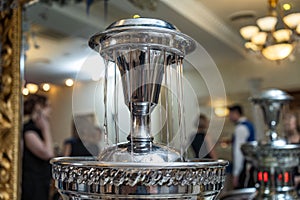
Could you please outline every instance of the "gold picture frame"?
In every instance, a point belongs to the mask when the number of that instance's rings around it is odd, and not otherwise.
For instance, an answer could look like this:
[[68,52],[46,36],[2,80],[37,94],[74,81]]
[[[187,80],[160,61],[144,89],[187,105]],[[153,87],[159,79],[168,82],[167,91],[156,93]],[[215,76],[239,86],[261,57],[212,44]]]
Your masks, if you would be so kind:
[[30,2],[30,0],[7,0],[1,3],[0,12],[0,32],[1,38],[0,47],[1,53],[0,78],[0,200],[16,200],[20,199],[20,185],[21,147],[20,143],[21,139],[22,100],[21,85],[22,87],[21,64],[22,16],[22,10],[24,5]]

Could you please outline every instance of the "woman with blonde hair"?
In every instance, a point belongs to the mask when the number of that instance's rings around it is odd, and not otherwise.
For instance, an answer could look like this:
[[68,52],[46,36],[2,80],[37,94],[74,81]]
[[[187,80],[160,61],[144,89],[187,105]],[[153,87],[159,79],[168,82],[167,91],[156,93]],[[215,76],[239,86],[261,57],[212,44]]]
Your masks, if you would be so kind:
[[284,117],[284,130],[287,141],[289,143],[299,144],[300,142],[300,128],[298,123],[299,123],[298,115],[296,113],[290,112],[291,113],[287,113]]
[[[291,112],[284,115],[284,130],[286,139],[288,143],[293,144],[300,144],[300,132],[299,119],[299,115],[293,112]],[[295,187],[296,185],[298,192],[300,189],[300,171],[299,167],[296,167],[295,170]]]

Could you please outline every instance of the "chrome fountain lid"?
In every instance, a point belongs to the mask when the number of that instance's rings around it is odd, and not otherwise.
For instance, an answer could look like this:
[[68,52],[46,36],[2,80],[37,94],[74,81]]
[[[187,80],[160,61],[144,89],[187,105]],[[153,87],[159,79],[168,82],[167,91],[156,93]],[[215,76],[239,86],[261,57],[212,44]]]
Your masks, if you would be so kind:
[[196,45],[193,39],[186,35],[180,32],[178,28],[168,22],[159,19],[145,18],[135,18],[131,19],[123,19],[113,23],[103,32],[98,33],[92,36],[89,41],[89,46],[93,49],[98,52],[103,56],[109,54],[107,51],[113,48],[120,48],[120,46],[126,45],[125,48],[135,47],[138,45],[144,47],[150,46],[153,48],[157,48],[161,50],[165,49],[165,50],[173,52],[179,55],[184,56],[189,53],[195,50]]
[[141,27],[164,28],[166,29],[179,31],[179,29],[172,24],[163,20],[150,18],[133,18],[129,19],[123,19],[115,22],[106,28],[106,30],[110,30],[123,28],[126,27],[130,28],[135,27]]
[[267,89],[269,90],[265,90],[260,93],[259,94],[249,98],[249,99],[255,103],[259,103],[265,101],[273,101],[284,102],[288,102],[292,100],[294,98],[285,92],[281,90],[277,89]]

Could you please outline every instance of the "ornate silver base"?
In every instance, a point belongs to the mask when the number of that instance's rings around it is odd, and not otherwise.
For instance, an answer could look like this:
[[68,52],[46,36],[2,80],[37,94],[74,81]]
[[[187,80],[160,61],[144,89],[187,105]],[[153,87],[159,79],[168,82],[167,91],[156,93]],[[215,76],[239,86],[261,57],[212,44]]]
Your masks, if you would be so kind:
[[300,199],[298,195],[295,187],[294,178],[295,168],[297,168],[299,164],[300,150],[300,145],[294,144],[287,144],[281,140],[277,140],[272,143],[260,144],[256,142],[247,143],[242,146],[242,150],[244,154],[249,161],[253,163],[257,170],[257,182],[256,186],[257,190],[255,197],[252,199],[265,200],[289,200]]
[[195,199],[212,200],[216,198],[223,186],[225,179],[225,168],[229,162],[221,160],[214,161],[208,160],[203,161],[197,160],[189,162],[150,163],[126,163],[104,162],[99,161],[92,158],[69,158],[63,157],[61,158],[55,158],[51,160],[52,168],[52,174],[55,184],[64,200],[70,199],[75,200],[108,199]]

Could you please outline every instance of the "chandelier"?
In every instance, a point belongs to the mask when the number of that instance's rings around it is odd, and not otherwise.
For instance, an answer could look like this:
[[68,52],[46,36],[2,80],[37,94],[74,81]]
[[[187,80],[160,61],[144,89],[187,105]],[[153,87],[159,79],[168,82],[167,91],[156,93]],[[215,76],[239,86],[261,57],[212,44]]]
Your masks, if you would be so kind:
[[244,45],[247,50],[261,54],[269,60],[274,61],[279,61],[284,59],[290,56],[294,52],[295,47],[299,40],[300,30],[300,13],[291,13],[285,16],[282,9],[279,5],[278,0],[268,0],[268,4],[269,8],[268,15],[257,19],[256,24],[258,25],[249,25],[241,28],[240,33],[246,41]]

